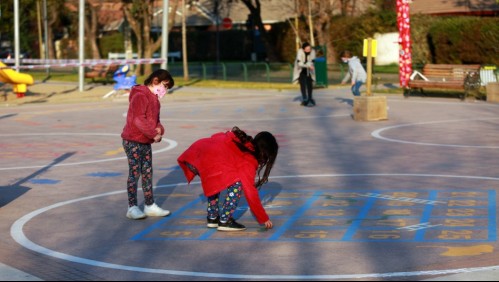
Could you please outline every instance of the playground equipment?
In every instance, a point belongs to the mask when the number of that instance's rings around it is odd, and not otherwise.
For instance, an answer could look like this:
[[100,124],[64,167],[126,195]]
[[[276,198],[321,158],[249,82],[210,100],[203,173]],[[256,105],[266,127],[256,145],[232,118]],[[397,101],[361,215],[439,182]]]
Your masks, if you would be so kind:
[[136,75],[128,76],[127,75],[127,74],[130,69],[129,65],[124,65],[120,67],[119,67],[117,71],[116,71],[113,76],[113,80],[117,83],[113,86],[113,90],[103,96],[103,98],[107,98],[112,95],[116,93],[117,93],[118,90],[130,90],[135,84],[136,86]]
[[0,82],[12,84],[13,86],[13,91],[17,96],[19,98],[23,98],[27,89],[27,85],[31,85],[34,84],[34,80],[32,76],[28,74],[20,73],[9,68],[2,62],[0,62]]

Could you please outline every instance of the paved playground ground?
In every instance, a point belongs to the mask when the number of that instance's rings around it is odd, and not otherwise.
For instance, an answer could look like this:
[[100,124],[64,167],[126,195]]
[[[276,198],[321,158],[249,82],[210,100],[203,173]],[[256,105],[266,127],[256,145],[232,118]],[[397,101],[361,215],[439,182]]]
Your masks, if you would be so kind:
[[[449,275],[465,273],[486,280],[499,274],[497,203],[499,179],[499,104],[453,98],[405,98],[400,95],[388,95],[388,120],[371,122],[354,121],[351,116],[353,99],[348,88],[320,89],[315,90],[316,107],[300,107],[298,90],[250,90],[183,87],[162,100],[161,119],[167,131],[162,143],[153,145],[155,196],[157,204],[173,213],[168,217],[134,221],[126,218],[127,198],[125,189],[128,167],[120,139],[128,104],[126,97],[97,102],[23,105],[0,108],[0,231],[0,263],[45,280],[404,280],[444,279]],[[278,139],[280,151],[269,182],[261,189],[261,198],[274,224],[274,230],[265,230],[255,222],[243,199],[235,216],[249,228],[242,232],[219,232],[205,227],[205,202],[198,178],[188,186],[175,160],[193,141],[237,125],[252,135],[264,130],[272,132]],[[143,193],[139,190],[139,203],[143,206]]]

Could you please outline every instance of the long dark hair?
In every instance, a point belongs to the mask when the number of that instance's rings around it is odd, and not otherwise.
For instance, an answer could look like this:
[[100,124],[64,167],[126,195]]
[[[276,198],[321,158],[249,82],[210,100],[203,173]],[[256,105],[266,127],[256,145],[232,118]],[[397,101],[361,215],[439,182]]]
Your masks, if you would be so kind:
[[[268,178],[271,170],[275,162],[278,152],[278,144],[275,137],[269,132],[265,131],[259,132],[254,138],[248,135],[243,131],[236,126],[232,128],[232,131],[236,136],[239,140],[239,142],[235,142],[241,151],[250,153],[257,159],[258,163],[258,167],[257,171],[258,177],[258,181],[256,181],[255,185],[258,189],[264,184],[268,182]],[[254,148],[254,152],[245,146],[243,145],[248,142],[251,142]],[[260,176],[261,170],[265,167],[264,171],[263,176]]]
[[154,78],[158,78],[159,83],[160,82],[164,81],[168,81],[168,89],[169,89],[173,88],[174,84],[174,80],[171,75],[167,70],[162,69],[158,69],[153,72],[145,79],[144,84],[144,85],[148,86],[152,84]]

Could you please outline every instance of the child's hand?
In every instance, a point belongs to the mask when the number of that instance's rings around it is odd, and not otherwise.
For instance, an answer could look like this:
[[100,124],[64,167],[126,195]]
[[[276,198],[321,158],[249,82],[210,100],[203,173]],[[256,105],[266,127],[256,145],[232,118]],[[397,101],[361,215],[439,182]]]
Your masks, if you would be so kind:
[[157,143],[161,142],[162,136],[159,134],[157,134],[154,138],[154,142]]
[[154,129],[156,130],[157,134],[161,135],[161,129],[159,127]]
[[272,224],[271,220],[269,220],[264,223],[266,229],[272,229],[273,227],[273,222]]

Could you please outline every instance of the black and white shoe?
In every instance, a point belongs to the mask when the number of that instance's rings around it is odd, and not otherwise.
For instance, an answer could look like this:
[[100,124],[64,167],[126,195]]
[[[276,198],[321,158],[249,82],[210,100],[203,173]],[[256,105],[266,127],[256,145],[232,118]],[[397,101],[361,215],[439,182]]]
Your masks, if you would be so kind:
[[218,228],[219,224],[219,219],[221,218],[217,217],[214,219],[207,217],[207,227],[210,228]]
[[246,229],[247,228],[243,225],[238,223],[233,219],[232,218],[225,222],[225,223],[220,221],[217,229],[219,231],[241,231]]

